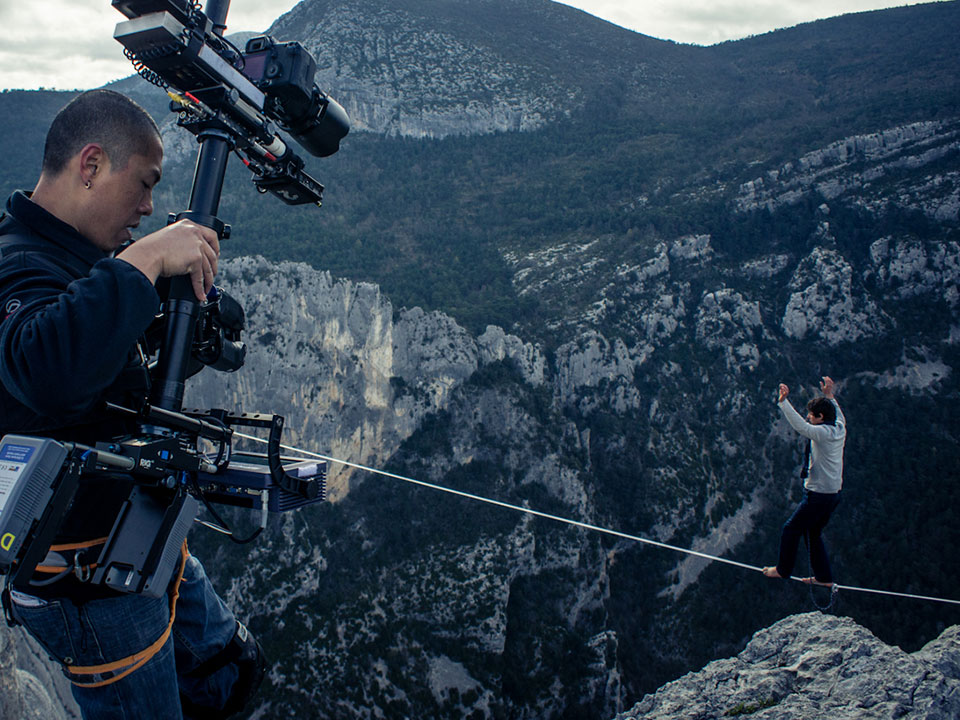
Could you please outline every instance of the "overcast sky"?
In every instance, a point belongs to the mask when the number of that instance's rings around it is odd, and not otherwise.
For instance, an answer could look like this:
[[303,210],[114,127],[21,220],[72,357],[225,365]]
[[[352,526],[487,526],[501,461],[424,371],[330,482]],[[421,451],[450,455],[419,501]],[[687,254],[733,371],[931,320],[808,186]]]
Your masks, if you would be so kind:
[[[87,89],[132,74],[119,44],[112,40],[113,28],[124,17],[112,8],[109,0],[0,0],[0,27],[5,28],[3,42],[0,46],[0,89],[10,88],[33,89],[40,87],[60,89]],[[813,20],[847,13],[913,4],[919,0],[728,0],[570,0],[565,3],[621,26],[653,37],[703,45],[744,37]],[[299,0],[232,0],[228,17],[228,31],[263,31],[280,15],[293,7]]]

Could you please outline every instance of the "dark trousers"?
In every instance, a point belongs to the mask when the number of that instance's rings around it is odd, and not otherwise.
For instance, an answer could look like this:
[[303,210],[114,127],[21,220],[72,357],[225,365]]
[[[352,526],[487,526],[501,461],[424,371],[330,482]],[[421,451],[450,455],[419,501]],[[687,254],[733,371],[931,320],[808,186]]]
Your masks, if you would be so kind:
[[[189,674],[232,640],[238,624],[235,617],[215,592],[200,562],[191,555],[187,561],[176,607],[176,616],[171,634],[159,652],[139,669],[113,684],[103,687],[70,686],[84,718],[100,720],[180,720],[184,715],[180,705],[182,697],[205,707],[223,707],[238,679],[238,666],[231,662],[205,677],[195,678]],[[170,616],[170,597],[150,598],[139,595],[126,594],[77,604],[65,599],[14,601],[14,615],[40,643],[51,657],[80,666],[101,665],[141,652],[162,635]],[[186,717],[212,717],[215,711],[211,710],[204,714],[187,713]],[[98,680],[102,676],[92,676],[83,680]]]
[[782,531],[777,569],[781,577],[788,578],[793,572],[800,539],[804,538],[808,546],[810,563],[815,579],[820,582],[829,583],[833,582],[827,551],[820,535],[828,522],[840,499],[840,493],[826,494],[805,490],[803,499],[791,517],[784,525]]

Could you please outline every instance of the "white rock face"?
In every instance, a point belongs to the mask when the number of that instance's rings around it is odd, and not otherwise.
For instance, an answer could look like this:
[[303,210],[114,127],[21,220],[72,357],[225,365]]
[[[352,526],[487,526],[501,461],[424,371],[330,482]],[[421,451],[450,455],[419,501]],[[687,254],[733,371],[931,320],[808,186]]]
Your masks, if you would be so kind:
[[759,303],[755,301],[748,301],[738,292],[725,287],[712,292],[705,293],[697,312],[696,325],[696,337],[698,342],[713,350],[720,350],[724,353],[727,366],[732,371],[755,370],[760,360],[760,353],[755,341],[762,331],[762,325]]
[[885,291],[892,291],[895,297],[906,298],[932,294],[947,302],[951,308],[955,308],[960,300],[958,289],[960,282],[960,245],[954,241],[940,242],[896,239],[884,236],[870,245],[870,258],[872,265],[864,274],[865,278],[875,278]]
[[481,364],[487,364],[509,358],[514,361],[525,380],[531,384],[537,386],[543,384],[546,365],[546,360],[537,346],[523,343],[518,337],[505,333],[500,327],[488,325],[485,331],[477,340]]
[[360,22],[356,9],[346,5],[329,9],[321,24],[310,20],[310,8],[298,6],[280,19],[270,32],[279,40],[298,38],[317,60],[317,84],[341,102],[350,117],[353,131],[371,131],[381,134],[418,138],[537,129],[556,117],[565,116],[583,103],[582,92],[543,69],[511,61],[495,48],[479,43],[467,43],[435,22],[426,27],[422,20],[388,4],[364,9],[364,22]]
[[[240,258],[222,262],[218,281],[245,306],[247,317],[245,366],[234,375],[206,370],[188,384],[185,407],[223,407],[235,411],[276,413],[285,416],[285,442],[362,465],[374,465],[394,453],[402,441],[414,432],[425,415],[446,407],[452,393],[484,363],[511,359],[529,383],[543,383],[545,360],[538,348],[492,326],[477,340],[448,316],[415,308],[400,311],[396,319],[391,304],[373,284],[333,280],[328,273],[317,271],[304,264],[284,263],[276,265],[259,258]],[[336,498],[345,494],[349,471],[330,466],[331,495]],[[259,398],[270,407],[246,407],[251,397]]]
[[617,405],[623,407],[639,407],[640,397],[632,386],[633,372],[647,359],[642,349],[630,349],[619,338],[611,342],[597,332],[591,332],[578,340],[564,345],[557,350],[556,368],[558,392],[561,402],[569,402],[575,399],[575,394],[586,388],[596,388],[605,383],[615,386],[627,393],[618,399]]
[[687,236],[680,238],[672,243],[670,247],[670,255],[675,258],[689,261],[692,260],[705,260],[710,258],[713,252],[710,242],[710,235],[702,234],[701,235]]
[[831,248],[817,247],[798,266],[789,284],[792,291],[782,317],[781,326],[787,337],[798,340],[819,339],[831,347],[880,334],[890,326],[890,321],[862,289],[854,286],[852,266],[837,252]]
[[787,268],[791,259],[789,255],[783,254],[764,257],[745,263],[742,269],[748,276],[760,278],[766,278],[775,276]]
[[[742,185],[737,200],[738,210],[747,211],[763,208],[771,210],[798,202],[808,194],[816,193],[829,201],[851,191],[861,192],[879,180],[922,167],[957,151],[960,146],[960,121],[926,121],[887,129],[880,132],[849,137],[807,154]],[[952,172],[945,176],[931,175],[922,192],[906,193],[903,198],[908,206],[920,208],[931,217],[942,219],[955,219],[960,190]],[[885,203],[890,199],[882,194],[876,202]]]
[[900,364],[882,373],[867,372],[861,373],[860,377],[872,379],[876,387],[883,389],[900,389],[914,395],[932,394],[939,390],[941,383],[949,378],[954,370],[935,352],[930,348],[922,347],[905,348],[901,356]]

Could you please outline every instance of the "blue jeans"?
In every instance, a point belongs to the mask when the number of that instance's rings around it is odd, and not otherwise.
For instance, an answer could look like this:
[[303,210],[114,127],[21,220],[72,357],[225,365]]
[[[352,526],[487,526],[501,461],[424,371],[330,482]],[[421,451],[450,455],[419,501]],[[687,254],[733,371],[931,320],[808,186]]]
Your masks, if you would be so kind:
[[833,582],[827,551],[821,537],[822,531],[839,503],[840,493],[828,494],[805,490],[803,499],[791,517],[784,525],[782,531],[777,569],[781,577],[788,578],[793,572],[800,539],[804,538],[807,542],[811,568],[816,581],[827,583]]
[[[220,708],[227,699],[238,675],[236,666],[229,664],[207,677],[198,679],[185,677],[205,660],[218,653],[233,637],[237,630],[237,621],[213,589],[200,562],[191,555],[187,561],[179,591],[173,631],[159,652],[140,668],[118,681],[100,688],[85,688],[73,684],[72,691],[85,720],[179,720],[186,717],[181,709],[180,694],[200,706]],[[45,602],[14,597],[13,614],[55,661],[71,665],[90,666],[116,661],[144,650],[161,637],[169,622],[169,597],[152,598],[136,595],[123,596],[91,601],[78,605],[65,598]]]

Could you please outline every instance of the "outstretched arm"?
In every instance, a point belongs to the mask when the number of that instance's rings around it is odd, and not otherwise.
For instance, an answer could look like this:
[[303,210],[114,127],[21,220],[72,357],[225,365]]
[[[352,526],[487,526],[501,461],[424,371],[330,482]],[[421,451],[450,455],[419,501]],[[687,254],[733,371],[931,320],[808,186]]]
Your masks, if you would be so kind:
[[781,390],[778,402],[778,406],[788,422],[795,431],[804,436],[813,439],[812,430],[815,426],[810,425],[795,409],[786,397],[784,390],[788,387],[781,384]]
[[[821,440],[830,435],[830,431],[827,426],[810,424],[804,417],[800,415],[787,399],[789,392],[789,387],[781,383],[779,387],[778,406],[791,427],[799,434],[812,440]],[[834,397],[835,389],[835,383],[831,378],[824,376],[820,384],[821,389],[826,397],[831,400],[837,409],[838,421],[843,422],[843,416]]]

